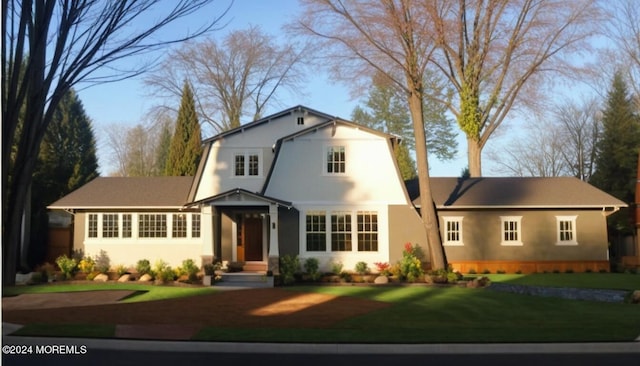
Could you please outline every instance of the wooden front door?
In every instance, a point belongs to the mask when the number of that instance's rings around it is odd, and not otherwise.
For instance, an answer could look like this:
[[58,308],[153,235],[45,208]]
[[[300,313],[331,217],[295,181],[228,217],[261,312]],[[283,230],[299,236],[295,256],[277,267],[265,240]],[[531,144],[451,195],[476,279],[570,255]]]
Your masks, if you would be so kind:
[[263,261],[263,247],[262,218],[258,217],[245,217],[242,223],[242,238],[241,242],[244,250],[244,261]]

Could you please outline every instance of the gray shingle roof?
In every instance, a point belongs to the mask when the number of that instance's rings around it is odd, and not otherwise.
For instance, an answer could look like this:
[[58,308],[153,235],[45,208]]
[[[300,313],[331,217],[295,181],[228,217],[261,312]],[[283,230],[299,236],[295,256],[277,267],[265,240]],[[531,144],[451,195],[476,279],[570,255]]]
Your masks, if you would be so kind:
[[[555,177],[551,178],[531,177],[520,178],[516,177],[502,178],[494,177],[472,178],[464,179],[454,178],[431,177],[432,194],[437,208],[486,208],[490,207],[555,208],[590,208],[613,207],[627,207],[625,203],[587,183],[572,177]],[[410,198],[415,204],[419,206],[419,197],[418,184],[417,180],[407,181],[407,188]]]
[[183,206],[186,202],[193,178],[189,176],[181,177],[99,177],[51,204],[48,208],[53,209],[81,209],[104,208],[178,208]]

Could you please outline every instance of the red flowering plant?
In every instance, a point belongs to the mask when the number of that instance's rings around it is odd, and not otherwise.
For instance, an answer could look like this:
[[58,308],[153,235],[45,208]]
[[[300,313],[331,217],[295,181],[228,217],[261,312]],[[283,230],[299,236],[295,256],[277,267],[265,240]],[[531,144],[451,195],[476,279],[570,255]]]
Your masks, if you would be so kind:
[[379,274],[383,276],[389,276],[390,274],[390,264],[387,262],[375,262],[374,264],[376,267]]

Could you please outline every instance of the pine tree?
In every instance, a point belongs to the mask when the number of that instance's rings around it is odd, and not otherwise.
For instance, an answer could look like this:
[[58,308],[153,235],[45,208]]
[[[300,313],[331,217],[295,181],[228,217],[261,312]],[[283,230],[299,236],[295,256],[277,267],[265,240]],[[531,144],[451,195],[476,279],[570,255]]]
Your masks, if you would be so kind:
[[189,85],[186,81],[183,88],[181,101],[174,133],[171,142],[165,171],[167,176],[184,176],[195,175],[202,151],[201,140],[201,131],[196,112],[194,97]]
[[172,136],[170,122],[166,120],[162,125],[159,138],[158,139],[158,144],[156,148],[156,157],[155,168],[157,172],[157,175],[164,175],[166,172],[167,163],[171,144]]
[[[603,112],[603,130],[597,145],[596,168],[590,182],[597,187],[627,203],[632,203],[634,200],[635,184],[638,154],[640,146],[640,117],[635,109],[629,94],[627,85],[620,73],[616,73],[613,80],[611,89],[608,93],[606,106]],[[618,230],[625,231],[630,230],[630,223],[625,209],[611,217],[610,224]]]
[[32,185],[32,215],[30,261],[35,264],[42,260],[46,250],[47,220],[46,206],[90,181],[98,176],[98,160],[96,150],[96,142],[91,123],[76,92],[72,89],[64,95],[54,114],[52,121],[49,125],[40,148]]

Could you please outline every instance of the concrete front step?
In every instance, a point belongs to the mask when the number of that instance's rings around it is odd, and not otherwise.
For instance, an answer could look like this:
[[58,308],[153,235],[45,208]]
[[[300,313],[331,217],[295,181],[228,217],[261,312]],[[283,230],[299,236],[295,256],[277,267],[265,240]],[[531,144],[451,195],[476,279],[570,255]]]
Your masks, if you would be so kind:
[[235,273],[225,273],[221,274],[221,280],[216,284],[217,286],[240,287],[257,288],[274,287],[273,276],[266,276],[266,272],[237,272]]

